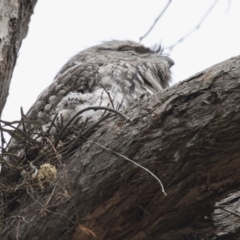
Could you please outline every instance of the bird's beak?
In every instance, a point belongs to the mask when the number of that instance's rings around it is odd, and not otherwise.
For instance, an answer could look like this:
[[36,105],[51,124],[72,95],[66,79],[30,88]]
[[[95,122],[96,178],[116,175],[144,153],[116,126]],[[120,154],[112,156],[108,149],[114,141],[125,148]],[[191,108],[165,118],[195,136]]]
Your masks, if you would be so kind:
[[176,63],[170,58],[166,56],[165,57],[166,61],[167,60],[169,67],[170,68]]

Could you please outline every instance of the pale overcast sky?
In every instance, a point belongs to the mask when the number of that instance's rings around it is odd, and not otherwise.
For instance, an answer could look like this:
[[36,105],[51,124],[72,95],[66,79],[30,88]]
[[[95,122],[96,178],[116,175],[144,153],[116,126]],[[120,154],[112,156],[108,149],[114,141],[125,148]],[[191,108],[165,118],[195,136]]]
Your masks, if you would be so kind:
[[[86,1],[72,0],[39,0],[36,6],[34,15],[32,17],[28,34],[22,45],[12,81],[6,106],[2,116],[3,120],[16,120],[20,118],[20,107],[22,106],[25,113],[35,101],[38,95],[52,82],[54,77],[64,63],[72,56],[83,49],[100,43],[105,40],[118,39],[126,39],[138,41],[141,36],[145,34],[168,1],[144,0],[90,0]],[[238,31],[240,20],[240,0],[220,0],[214,9],[198,30],[183,42],[175,47],[170,56],[175,61],[175,65],[172,69],[174,83],[184,79],[201,70],[234,56],[239,55],[240,35]],[[164,47],[168,47],[195,27],[214,2],[207,0],[175,0],[161,19],[150,34],[143,40],[143,44],[149,46],[159,43]]]

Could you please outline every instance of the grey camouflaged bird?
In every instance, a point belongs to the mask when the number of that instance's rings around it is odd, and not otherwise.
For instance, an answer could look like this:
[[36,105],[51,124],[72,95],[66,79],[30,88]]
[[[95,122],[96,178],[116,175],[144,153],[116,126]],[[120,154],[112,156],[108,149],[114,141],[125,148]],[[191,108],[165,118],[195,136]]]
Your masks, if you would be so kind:
[[[89,106],[108,106],[110,103],[109,97],[103,87],[110,93],[115,109],[122,110],[143,94],[151,94],[160,91],[168,86],[171,78],[170,69],[174,62],[168,57],[163,55],[160,49],[155,51],[140,44],[130,41],[109,41],[97,46],[92,47],[81,52],[76,55],[66,63],[57,75],[53,83],[42,92],[35,103],[31,108],[27,116],[34,120],[41,120],[47,117],[53,117],[56,112],[62,115],[63,122],[67,121],[78,111]],[[91,116],[96,120],[102,113],[99,112],[89,111],[83,117]]]
[[[47,131],[52,120],[58,112],[58,116],[55,121],[57,122],[61,121],[64,125],[79,111],[87,107],[94,106],[106,106],[113,107],[119,111],[123,110],[144,94],[149,95],[162,90],[168,86],[171,79],[170,68],[174,63],[171,59],[163,54],[160,48],[153,50],[133,41],[118,41],[114,40],[92,47],[80,52],[67,62],[59,72],[55,78],[52,84],[43,91],[28,112],[27,117],[32,120],[40,120],[43,124],[43,131]],[[90,121],[97,121],[102,115],[104,111],[95,111],[91,110],[83,113],[78,123],[85,121],[85,119],[91,117]],[[54,127],[50,130],[54,132]],[[112,103],[109,102],[112,98]]]

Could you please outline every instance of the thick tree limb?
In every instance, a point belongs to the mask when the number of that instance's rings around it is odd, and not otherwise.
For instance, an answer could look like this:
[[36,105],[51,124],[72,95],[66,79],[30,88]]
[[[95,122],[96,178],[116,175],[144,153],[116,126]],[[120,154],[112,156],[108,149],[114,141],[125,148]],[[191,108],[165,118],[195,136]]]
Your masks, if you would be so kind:
[[[146,100],[141,100],[125,113],[132,121],[128,122],[116,118],[101,128],[91,137],[70,158],[61,160],[65,166],[58,166],[58,179],[48,187],[41,191],[34,191],[28,190],[14,205],[5,220],[1,222],[3,225],[1,239],[35,239],[76,239],[116,239],[234,239],[239,238],[239,218],[237,210],[239,203],[239,195],[238,191],[240,179],[240,109],[239,105],[240,99],[240,55],[222,63],[216,65]],[[162,193],[161,188],[155,178],[118,155],[114,151],[125,156],[150,170],[162,180],[167,196]],[[94,142],[113,150],[108,151]]]
[[0,117],[5,104],[8,94],[11,78],[18,54],[22,41],[26,37],[28,30],[28,25],[35,5],[38,0],[10,0],[12,1],[1,0],[0,3]]

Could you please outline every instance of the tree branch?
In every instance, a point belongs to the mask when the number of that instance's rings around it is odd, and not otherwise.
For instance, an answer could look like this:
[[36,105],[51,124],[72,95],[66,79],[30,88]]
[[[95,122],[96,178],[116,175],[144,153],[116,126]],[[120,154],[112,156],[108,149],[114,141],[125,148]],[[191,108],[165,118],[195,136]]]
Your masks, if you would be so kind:
[[147,32],[141,37],[139,39],[140,44],[142,40],[147,37],[152,30],[155,26],[159,20],[163,15],[166,11],[170,5],[172,1],[170,0],[168,2],[157,18],[156,18],[154,22]]
[[[222,63],[216,65],[172,87],[145,100],[140,100],[124,113],[133,121],[121,121],[116,117],[105,125],[94,134],[70,157],[62,160],[63,166],[57,165],[58,177],[53,183],[44,183],[45,188],[41,190],[34,188],[31,194],[37,200],[33,202],[31,196],[24,192],[16,201],[11,202],[13,206],[2,221],[3,225],[1,239],[30,239],[34,236],[38,239],[94,239],[94,235],[99,239],[205,239],[224,239],[234,239],[228,236],[239,237],[239,218],[230,212],[236,212],[239,205],[239,187],[240,177],[239,172],[240,140],[239,136],[240,122],[239,94],[240,88],[240,55]],[[147,173],[115,154],[111,150],[120,154],[148,169],[161,179],[163,185],[168,195],[163,194],[158,182]],[[39,212],[51,196],[51,202],[45,208],[47,216],[43,217]],[[105,150],[93,142],[98,143],[111,151]],[[56,185],[55,194],[51,195]],[[224,206],[224,210],[216,206]]]
[[186,34],[175,42],[175,43],[168,47],[167,46],[167,50],[168,48],[170,53],[177,45],[185,40],[197,30],[201,27],[202,23],[204,22],[207,17],[211,12],[217,4],[219,1],[220,0],[215,0],[214,2],[208,10],[204,15],[197,25],[191,30]]

